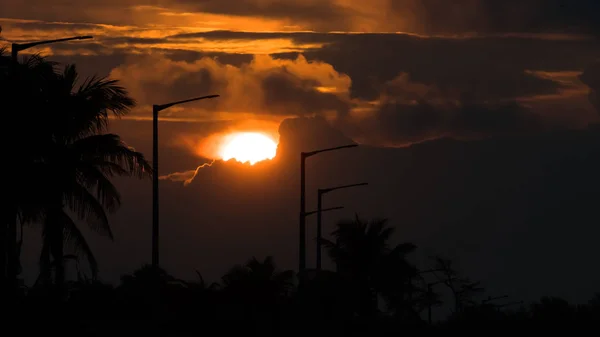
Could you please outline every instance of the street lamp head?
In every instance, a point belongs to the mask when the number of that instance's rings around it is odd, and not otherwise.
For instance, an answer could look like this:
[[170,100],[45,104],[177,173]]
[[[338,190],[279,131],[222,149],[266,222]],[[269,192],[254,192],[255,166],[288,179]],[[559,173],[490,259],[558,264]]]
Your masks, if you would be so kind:
[[329,192],[341,189],[343,189],[355,187],[364,186],[368,185],[367,181],[362,183],[360,183],[345,185],[337,186],[329,188],[319,189],[318,188],[318,193],[321,194],[329,193]]
[[359,146],[359,144],[353,143],[355,144],[350,144],[337,147],[330,149],[326,149],[326,151],[331,150],[337,150],[341,149],[354,148]]
[[305,158],[324,152],[333,151],[342,149],[358,147],[360,145],[355,143],[356,144],[352,144],[340,146],[329,148],[317,150],[309,152],[301,152],[301,157]]
[[153,105],[153,109],[156,113],[173,106],[185,103],[208,99],[220,97],[220,95],[216,94],[214,95],[209,95],[183,100],[173,102],[160,105]]
[[304,214],[305,217],[311,215],[319,213],[322,213],[335,210],[339,210],[345,208],[342,206],[339,206],[335,207],[325,208],[323,209],[314,211],[306,212]]
[[75,38],[75,39],[80,40],[94,39],[93,38],[93,36],[78,36],[76,37]]

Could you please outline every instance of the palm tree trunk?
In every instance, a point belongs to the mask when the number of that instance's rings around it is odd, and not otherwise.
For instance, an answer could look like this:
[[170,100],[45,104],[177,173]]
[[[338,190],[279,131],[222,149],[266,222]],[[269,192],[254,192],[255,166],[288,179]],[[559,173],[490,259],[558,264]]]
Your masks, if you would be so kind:
[[58,222],[53,225],[52,233],[52,237],[51,254],[53,259],[53,263],[55,267],[55,284],[60,292],[62,293],[64,286],[65,279],[64,258],[63,260],[64,252],[63,242],[64,238],[64,231],[62,223]]
[[16,208],[12,205],[8,204],[2,215],[3,223],[0,229],[0,284],[2,291],[6,291],[5,295],[11,297],[16,294],[18,283],[17,275],[18,273],[18,264],[17,237],[17,213]]
[[0,225],[0,292],[4,293],[4,292],[8,290],[7,283],[7,273],[6,275],[7,267],[8,238],[7,233],[8,235],[8,222],[1,221],[3,222]]
[[64,225],[61,219],[63,208],[61,203],[61,205],[48,210],[45,227],[45,233],[46,237],[45,240],[48,240],[49,248],[49,253],[52,257],[52,263],[55,272],[54,275],[55,283],[58,293],[61,298],[64,294],[65,273],[64,266]]
[[7,288],[13,295],[17,293],[16,292],[18,287],[18,274],[19,260],[17,245],[17,224],[18,220],[14,212],[13,213],[8,224],[7,229],[7,234],[6,239],[7,244],[6,263]]

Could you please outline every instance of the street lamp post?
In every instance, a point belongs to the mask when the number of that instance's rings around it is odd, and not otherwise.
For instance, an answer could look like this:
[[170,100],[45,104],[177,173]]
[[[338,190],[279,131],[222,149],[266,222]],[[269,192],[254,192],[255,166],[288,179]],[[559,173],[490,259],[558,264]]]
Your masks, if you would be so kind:
[[160,105],[153,105],[153,181],[152,200],[153,204],[152,213],[152,266],[157,269],[159,265],[159,209],[158,186],[159,181],[158,160],[158,116],[159,112],[173,106],[194,101],[219,97],[219,95],[208,95],[169,103]]
[[359,144],[352,144],[308,152],[301,152],[301,174],[300,183],[301,187],[300,196],[299,228],[299,274],[303,276],[306,266],[306,228],[305,219],[306,215],[305,208],[305,161],[307,158],[323,152],[339,150],[349,148],[357,147]]
[[[316,269],[321,271],[322,261],[322,212],[318,211],[317,218],[317,228],[316,245],[317,249],[316,260]],[[366,183],[361,183],[345,185],[330,188],[322,189],[318,189],[318,210],[321,210],[322,206],[322,199],[324,194],[337,190],[355,187],[368,185],[368,183],[364,182]]]
[[432,316],[433,296],[434,298],[433,290],[433,286],[437,285],[438,284],[444,283],[444,281],[435,281],[437,282],[429,283],[427,285],[427,300],[428,308],[427,312],[428,316],[428,322],[430,326],[432,323]]
[[[428,313],[428,321],[430,325],[431,323],[432,318],[431,320],[432,301],[433,293],[432,288],[433,286],[439,284],[444,283],[446,282],[441,280],[436,282],[430,283],[427,284],[427,291]],[[417,272],[416,275],[420,275],[428,273],[432,273],[435,274],[435,272],[444,271],[440,269],[427,269],[429,270],[425,270]],[[409,291],[409,301],[412,306],[412,278],[410,275],[408,279]]]
[[60,39],[48,40],[39,41],[27,43],[12,43],[11,48],[11,56],[14,61],[17,61],[18,57],[18,53],[23,50],[31,48],[39,45],[50,44],[54,43],[71,41],[76,40],[83,40],[92,39],[92,36],[76,36],[74,37],[64,38]]

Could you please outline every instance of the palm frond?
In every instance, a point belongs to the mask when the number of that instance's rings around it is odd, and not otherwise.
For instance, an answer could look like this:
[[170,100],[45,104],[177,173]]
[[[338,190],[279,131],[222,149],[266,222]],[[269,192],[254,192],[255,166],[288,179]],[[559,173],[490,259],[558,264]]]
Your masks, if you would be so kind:
[[79,165],[78,179],[78,183],[90,191],[95,191],[95,195],[98,202],[109,212],[113,212],[117,210],[120,205],[121,200],[120,198],[120,194],[114,185],[103,172],[101,172],[98,168],[86,163],[81,163],[85,165]]
[[80,86],[76,88],[79,76],[75,65],[67,65],[62,73],[53,77],[53,84],[48,90],[54,94],[49,96],[49,103],[57,108],[53,109],[60,112],[52,114],[51,122],[56,121],[61,137],[68,142],[88,136],[106,132],[110,116],[121,117],[129,112],[136,104],[123,87],[118,85],[118,81],[105,78],[94,77],[86,78]]
[[98,264],[96,259],[92,251],[83,234],[78,228],[73,219],[63,212],[62,223],[63,221],[64,227],[65,243],[70,246],[74,249],[75,253],[80,254],[87,259],[93,278],[95,279],[97,275],[98,271]]
[[63,71],[62,78],[65,82],[65,86],[69,88],[69,92],[70,94],[73,90],[75,86],[78,81],[79,76],[75,65],[73,64],[69,64],[71,65],[66,65]]
[[103,134],[101,135],[94,135],[80,139],[71,146],[73,150],[80,155],[82,160],[88,160],[97,163],[111,162],[117,164],[127,172],[129,176],[135,176],[139,178],[150,177],[152,173],[152,168],[150,164],[145,158],[143,154],[126,145],[117,134]]
[[79,219],[85,220],[89,227],[95,232],[108,237],[113,240],[113,234],[110,228],[109,221],[103,205],[98,199],[97,200],[86,187],[76,183],[74,183],[69,194],[65,195],[65,201],[69,209],[76,213]]
[[118,84],[118,80],[112,80],[105,77],[100,77],[94,76],[85,80],[75,93],[76,96],[85,97],[90,104],[91,107],[95,107],[97,111],[110,111],[117,117],[125,115],[132,108],[136,105],[135,100],[130,97],[126,89]]

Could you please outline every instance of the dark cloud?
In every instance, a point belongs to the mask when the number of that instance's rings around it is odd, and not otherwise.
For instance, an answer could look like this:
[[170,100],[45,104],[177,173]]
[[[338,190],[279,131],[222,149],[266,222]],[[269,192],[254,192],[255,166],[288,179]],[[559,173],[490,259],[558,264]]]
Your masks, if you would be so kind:
[[307,32],[245,32],[222,30],[214,30],[206,32],[184,33],[174,35],[167,37],[173,39],[197,39],[199,38],[211,40],[252,40],[275,39],[290,39],[295,42],[302,43],[324,43],[337,41],[339,37],[342,37],[346,34],[340,33],[329,33]]
[[314,80],[306,80],[288,72],[284,68],[277,72],[273,72],[265,76],[262,82],[262,86],[264,93],[264,103],[273,111],[280,111],[284,114],[289,114],[303,116],[310,114],[323,114],[329,111],[341,114],[346,114],[350,107],[349,102],[345,101],[335,94],[321,92],[316,89],[321,84]]
[[313,118],[304,118],[286,119],[281,122],[278,131],[280,136],[277,157],[287,157],[284,159],[289,160],[289,156],[296,157],[297,153],[302,151],[306,152],[334,146],[338,146],[351,144],[355,142],[338,129],[332,127],[330,123],[321,117],[315,117]]
[[14,0],[0,0],[0,12],[4,18],[38,20],[69,23],[116,24],[124,24],[124,17],[131,17],[132,13],[130,6],[138,1],[136,0],[91,0],[84,2],[76,2],[68,0],[55,0],[50,3],[44,0],[29,0],[25,2]]
[[165,56],[174,61],[194,62],[199,59],[206,57],[214,59],[223,64],[239,67],[252,61],[254,55],[250,54],[237,53],[235,54],[220,52],[201,52],[181,50],[163,50]]
[[[427,38],[403,34],[334,34],[312,33],[254,33],[223,31],[214,31],[202,33],[183,34],[171,37],[175,40],[199,38],[213,40],[254,40],[288,38],[297,43],[320,43],[325,45],[318,49],[307,50],[302,53],[312,60],[322,60],[333,65],[338,71],[348,74],[353,80],[351,93],[353,97],[370,100],[377,97],[386,82],[391,80],[401,73],[408,73],[414,81],[458,91],[468,91],[471,95],[487,100],[513,99],[524,96],[556,93],[560,88],[560,83],[534,76],[529,70],[559,71],[570,70],[581,70],[596,58],[600,51],[600,46],[593,40],[552,40],[539,37],[498,37],[450,38]],[[276,54],[275,57],[295,58],[299,53]]]
[[[467,0],[449,1],[425,0],[373,0],[369,5],[359,0],[163,0],[150,1],[130,0],[91,0],[81,3],[63,0],[49,2],[41,0],[28,0],[27,4],[12,0],[0,0],[0,13],[7,17],[54,21],[117,24],[130,24],[134,22],[144,26],[167,22],[175,24],[184,17],[176,14],[209,14],[243,18],[254,18],[278,20],[280,29],[296,29],[320,31],[340,31],[381,32],[400,31],[422,34],[451,34],[474,33],[491,34],[514,33],[580,33],[597,35],[600,31],[600,26],[596,17],[600,10],[598,2],[594,0],[509,0],[505,1],[487,0]],[[239,27],[245,31],[250,27]]]
[[30,21],[11,21],[4,24],[10,29],[19,29],[33,31],[57,31],[63,33],[76,33],[82,30],[89,30],[100,29],[104,28],[101,25],[92,23],[79,23],[57,22],[52,22],[38,21],[32,20]]
[[532,76],[525,70],[544,70],[548,71],[581,70],[600,54],[600,46],[592,41],[556,41],[527,38],[471,38],[467,39],[423,38],[407,35],[385,34],[377,35],[359,34],[339,36],[337,41],[318,50],[304,53],[310,59],[319,59],[334,65],[337,70],[347,74],[353,79],[352,96],[367,99],[375,99],[386,82],[391,80],[401,73],[408,73],[413,81],[434,85],[443,88],[469,92],[480,99],[514,99],[515,97],[554,92],[558,89],[557,83]]
[[403,145],[438,138],[473,139],[505,135],[526,134],[540,132],[552,126],[544,118],[516,102],[490,102],[473,100],[473,96],[463,93],[454,96],[435,87],[412,82],[407,75],[403,74],[394,80],[387,83],[378,100],[378,105],[361,117],[338,120],[338,126],[347,131],[350,136],[370,143],[392,145]]
[[390,2],[392,11],[399,17],[405,18],[410,22],[408,26],[417,31],[428,34],[437,33],[466,33],[470,32],[491,33],[582,33],[596,35],[600,33],[600,24],[597,19],[600,8],[600,2],[593,0],[506,0],[502,1],[490,0],[468,0],[448,1],[426,0],[395,0]]
[[390,142],[390,145],[406,144],[444,137],[459,139],[485,138],[502,135],[529,134],[545,130],[544,120],[530,111],[526,108],[515,103],[495,104],[468,104],[462,102],[456,106],[449,108],[442,108],[421,101],[415,105],[411,105],[386,102],[377,112],[374,122],[377,126],[368,134],[374,134],[378,130],[383,142]]

